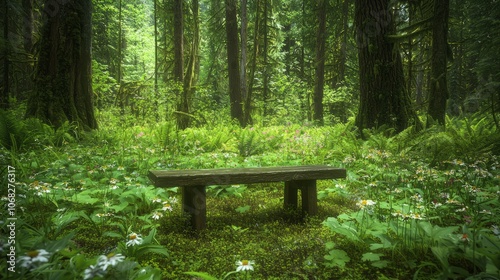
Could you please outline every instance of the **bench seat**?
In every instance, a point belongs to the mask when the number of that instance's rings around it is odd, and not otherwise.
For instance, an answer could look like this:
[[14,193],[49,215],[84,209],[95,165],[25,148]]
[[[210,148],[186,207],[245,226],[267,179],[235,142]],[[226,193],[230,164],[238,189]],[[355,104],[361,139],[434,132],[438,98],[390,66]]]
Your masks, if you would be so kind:
[[297,208],[298,190],[300,190],[302,195],[302,210],[311,215],[317,214],[317,203],[316,180],[321,179],[338,179],[347,177],[345,169],[321,165],[308,165],[303,166],[260,167],[250,168],[199,169],[194,170],[151,170],[148,175],[150,179],[156,187],[182,187],[182,207],[183,211],[191,215],[191,225],[197,230],[206,228],[206,186],[217,185],[250,184],[258,183],[285,182],[284,197],[284,201],[285,207]]

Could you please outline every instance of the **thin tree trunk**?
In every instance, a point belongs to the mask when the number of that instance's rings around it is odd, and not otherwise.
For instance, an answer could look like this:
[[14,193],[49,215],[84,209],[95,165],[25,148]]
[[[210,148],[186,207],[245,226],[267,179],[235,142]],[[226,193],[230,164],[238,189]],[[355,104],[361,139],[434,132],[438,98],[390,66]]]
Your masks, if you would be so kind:
[[[413,78],[413,71],[414,73],[413,67],[414,69],[413,62],[413,38],[409,35],[408,42],[408,68],[407,81],[406,83],[408,91],[410,94],[412,92]],[[414,14],[414,10],[413,5],[409,5],[408,21],[408,25],[412,26]]]
[[186,98],[183,84],[184,74],[184,42],[183,38],[184,34],[183,27],[183,0],[174,0],[173,6],[174,22],[174,34],[173,38],[174,50],[174,66],[173,68],[174,80],[176,84],[175,88],[177,99],[177,110],[176,121],[178,129],[185,129],[187,126],[187,116],[182,113],[186,113]]
[[251,114],[251,102],[253,94],[253,88],[255,74],[257,65],[257,61],[259,52],[259,36],[258,36],[260,29],[260,18],[259,14],[261,1],[257,0],[256,5],[256,11],[254,28],[253,49],[253,56],[251,64],[248,90],[247,98],[245,104],[245,115],[244,122],[247,126],[252,123]]
[[339,70],[337,82],[334,86],[337,88],[341,86],[344,82],[345,78],[345,73],[347,58],[347,52],[348,34],[349,4],[349,0],[344,0],[342,10],[342,40],[340,48]]
[[449,9],[449,0],[443,0],[439,1],[435,0],[434,11],[434,17],[432,41],[431,83],[429,101],[428,113],[430,117],[427,123],[427,126],[432,125],[433,121],[437,121],[441,125],[445,125],[446,104],[449,96],[447,82],[447,51],[448,45],[447,41]]
[[158,109],[159,105],[158,99],[159,101],[158,86],[158,24],[157,5],[157,1],[159,0],[153,0],[154,2],[154,56],[154,60],[155,64],[154,69],[154,97],[155,117],[156,121],[159,121],[159,113]]
[[269,6],[268,0],[264,0],[264,5],[263,28],[263,33],[264,37],[263,48],[263,53],[264,57],[263,61],[264,65],[263,72],[263,112],[264,122],[266,121],[267,113],[267,107],[269,79],[268,55],[268,4]]
[[33,44],[33,5],[32,0],[23,0],[22,4],[24,13],[23,27],[24,49],[26,53],[31,53],[31,49]]
[[122,0],[119,0],[119,5],[118,10],[119,8],[118,30],[118,58],[117,73],[118,93],[119,103],[121,110],[121,114],[124,115],[125,113],[125,97],[123,93],[122,80],[122,45],[123,41],[122,36],[123,32],[122,31]]
[[245,103],[244,109],[245,107],[244,114],[244,125],[247,125],[246,121],[247,119],[247,114],[249,114],[245,111],[251,107],[251,105],[246,103],[252,101],[247,98],[248,91],[247,86],[247,72],[246,68],[247,60],[247,0],[241,0],[241,44],[240,79],[241,93],[242,99]]
[[238,120],[242,127],[244,124],[240,89],[241,91],[239,71],[239,57],[238,36],[236,0],[225,0],[226,6],[226,24],[227,46],[227,51],[229,83],[231,118]]
[[10,46],[8,33],[9,29],[9,16],[8,18],[9,12],[8,5],[7,1],[3,1],[4,5],[3,9],[4,17],[4,28],[3,30],[4,48],[3,71],[3,90],[0,99],[0,109],[5,109],[9,108],[9,74],[10,70],[9,69],[10,65],[9,56],[9,50]]
[[199,39],[199,28],[198,17],[199,5],[198,0],[192,0],[193,21],[194,30],[193,39],[191,47],[191,51],[186,72],[184,77],[183,92],[180,106],[177,111],[185,113],[187,114],[178,114],[178,125],[179,129],[185,129],[190,126],[190,121],[191,119],[189,115],[185,115],[190,113],[192,101],[192,96],[195,83],[195,78],[196,60],[198,55]]
[[320,0],[318,6],[318,25],[316,45],[316,68],[315,66],[316,78],[313,102],[314,113],[313,120],[318,124],[323,125],[323,101],[324,79],[325,53],[326,36],[326,12],[328,4],[328,0]]

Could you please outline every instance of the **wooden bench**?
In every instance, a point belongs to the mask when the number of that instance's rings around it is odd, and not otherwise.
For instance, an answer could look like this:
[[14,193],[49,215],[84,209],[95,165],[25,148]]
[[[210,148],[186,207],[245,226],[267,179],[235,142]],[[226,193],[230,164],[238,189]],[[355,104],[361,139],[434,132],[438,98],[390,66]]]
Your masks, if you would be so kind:
[[149,172],[149,178],[156,187],[182,187],[182,210],[191,215],[191,225],[196,230],[204,229],[206,226],[206,186],[215,185],[250,184],[256,183],[285,182],[284,195],[284,203],[285,207],[290,207],[297,208],[298,190],[301,190],[302,200],[302,211],[312,215],[317,214],[317,201],[316,180],[321,179],[337,179],[346,177],[346,171],[345,169],[319,165],[310,165],[306,166],[295,166],[273,167],[214,169],[184,170],[153,170]]

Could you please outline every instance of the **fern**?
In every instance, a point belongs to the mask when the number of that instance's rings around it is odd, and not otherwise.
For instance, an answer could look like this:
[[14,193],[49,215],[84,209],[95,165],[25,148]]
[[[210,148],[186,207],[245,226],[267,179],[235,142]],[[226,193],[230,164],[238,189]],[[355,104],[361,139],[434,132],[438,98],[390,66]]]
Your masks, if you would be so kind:
[[264,148],[263,141],[259,141],[256,130],[246,129],[242,129],[238,137],[238,149],[240,156],[245,157],[258,154],[262,152]]
[[17,142],[18,141],[13,141],[14,139],[10,136],[18,134],[21,126],[20,122],[16,122],[12,115],[2,110],[0,112],[0,144],[5,147],[5,148],[10,150],[13,146],[13,142]]

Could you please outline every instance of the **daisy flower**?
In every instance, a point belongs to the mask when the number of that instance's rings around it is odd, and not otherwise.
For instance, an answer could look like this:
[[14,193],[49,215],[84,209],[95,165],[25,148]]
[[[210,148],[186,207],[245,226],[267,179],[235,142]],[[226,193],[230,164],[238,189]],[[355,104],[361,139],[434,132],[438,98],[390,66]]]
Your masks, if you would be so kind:
[[254,265],[254,261],[247,260],[243,260],[241,261],[237,261],[236,264],[238,266],[236,271],[239,272],[239,271],[243,271],[254,270],[253,265]]
[[104,272],[106,270],[108,266],[114,266],[119,263],[123,261],[125,258],[126,257],[121,254],[109,253],[111,254],[105,255],[100,255],[97,261],[97,265],[101,267]]
[[158,220],[159,219],[163,216],[163,213],[156,211],[155,211],[152,216],[152,219]]
[[165,202],[163,205],[163,206],[162,210],[165,211],[173,211],[172,205],[168,202]]
[[126,242],[126,246],[133,246],[142,244],[143,240],[141,236],[140,238],[140,234],[132,233],[131,233],[128,238],[129,238],[129,241]]
[[39,264],[48,262],[50,255],[46,250],[40,249],[39,250],[35,250],[27,252],[25,256],[20,257],[19,262],[21,262],[21,267],[24,267],[29,268],[34,267]]
[[104,277],[105,275],[105,271],[98,265],[90,265],[90,267],[84,270],[84,280],[94,279],[96,277]]
[[362,209],[363,209],[368,206],[372,206],[376,204],[377,203],[371,200],[360,200],[360,201],[355,204]]

